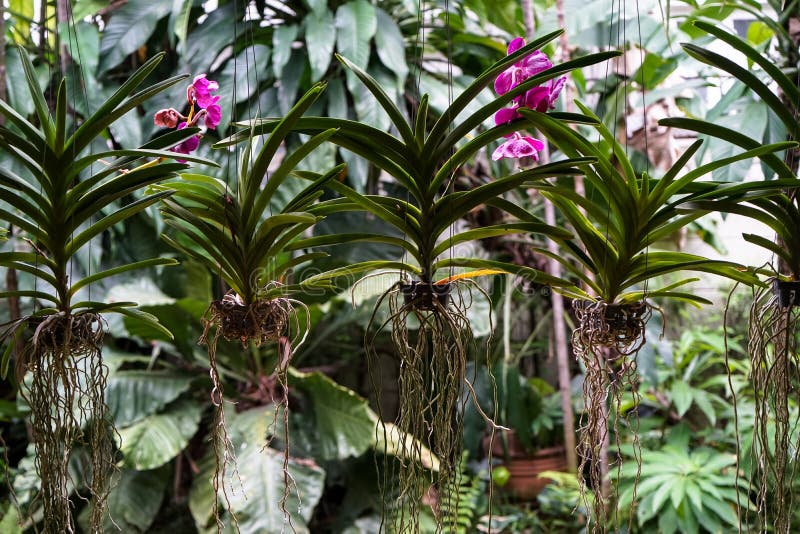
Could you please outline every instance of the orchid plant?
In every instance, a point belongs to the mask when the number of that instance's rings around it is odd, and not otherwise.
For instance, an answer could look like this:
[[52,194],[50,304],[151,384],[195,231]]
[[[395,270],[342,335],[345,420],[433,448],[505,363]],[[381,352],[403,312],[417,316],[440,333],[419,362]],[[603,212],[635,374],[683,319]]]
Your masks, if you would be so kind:
[[523,109],[519,111],[526,123],[536,128],[567,158],[590,157],[597,162],[585,169],[585,176],[592,195],[579,196],[570,183],[538,182],[529,184],[553,203],[577,236],[577,241],[561,240],[563,255],[540,248],[538,252],[559,261],[581,284],[556,289],[572,299],[578,322],[572,334],[573,349],[585,367],[584,396],[587,407],[586,421],[581,430],[582,467],[590,468],[589,483],[594,494],[593,517],[601,525],[606,519],[607,498],[602,498],[601,442],[608,430],[605,406],[610,393],[618,414],[622,414],[622,394],[629,390],[634,392],[634,407],[638,400],[636,392],[636,355],[645,341],[645,326],[656,307],[648,299],[671,299],[698,305],[710,303],[706,298],[680,289],[697,278],[683,278],[665,285],[656,285],[662,275],[690,271],[710,273],[748,284],[757,282],[751,273],[735,263],[715,260],[684,252],[654,250],[659,242],[709,211],[702,209],[685,209],[692,200],[730,195],[775,186],[760,184],[725,184],[697,181],[714,170],[738,161],[763,156],[792,147],[794,143],[778,143],[754,148],[724,159],[700,165],[690,171],[685,168],[702,143],[696,141],[659,180],[636,173],[624,149],[612,133],[587,107],[577,103],[584,115],[573,118],[585,125],[594,125],[600,140],[594,144],[568,125],[545,114]]
[[[323,131],[281,158],[278,151],[295,124],[322,93],[325,84],[318,84],[301,98],[264,141],[255,155],[250,154],[255,144],[248,144],[241,155],[237,182],[230,184],[212,177],[195,174],[183,174],[180,178],[155,186],[154,190],[174,190],[176,194],[163,202],[162,212],[166,224],[174,231],[162,236],[172,246],[216,272],[231,289],[222,298],[211,303],[204,319],[204,331],[200,341],[207,346],[212,384],[211,399],[215,409],[213,440],[217,461],[213,483],[228,505],[228,483],[224,478],[229,462],[235,466],[234,448],[228,436],[222,385],[215,352],[220,338],[238,342],[245,348],[271,342],[278,344],[278,359],[267,366],[257,362],[252,382],[260,382],[259,370],[265,367],[272,369],[270,387],[271,401],[281,409],[274,412],[282,415],[282,427],[278,429],[286,443],[284,450],[284,490],[281,507],[287,518],[286,502],[293,484],[288,470],[289,454],[288,374],[293,349],[305,339],[309,324],[302,325],[295,308],[306,306],[294,297],[305,286],[292,280],[292,269],[327,254],[320,252],[302,252],[311,243],[301,235],[323,217],[311,212],[312,206],[322,194],[324,185],[342,174],[344,166],[337,166],[323,174],[313,174],[312,182],[281,207],[276,205],[275,194],[304,159],[333,134],[334,130]],[[195,79],[187,94],[190,104],[189,114],[177,127],[203,119],[209,128],[219,123],[217,98],[209,94],[218,84],[201,76]],[[156,116],[156,122],[168,114],[167,127],[177,122],[176,110],[161,110]],[[216,503],[214,516],[220,528],[223,522]],[[172,149],[179,152],[188,147],[180,145]],[[275,170],[268,173],[269,166],[277,162]],[[233,509],[226,512],[233,517]]]
[[[515,125],[502,124],[472,136],[472,132],[507,105],[518,108],[527,98],[549,108],[563,82],[549,82],[572,70],[616,56],[617,52],[597,53],[553,66],[538,50],[562,32],[554,32],[523,46],[521,39],[514,42],[509,55],[491,66],[453,100],[434,123],[429,125],[429,97],[423,96],[410,121],[372,77],[345,58],[339,58],[365,85],[392,121],[397,136],[354,121],[322,117],[302,117],[293,124],[294,131],[312,136],[329,135],[329,141],[361,156],[393,177],[400,192],[396,196],[361,195],[341,182],[330,182],[328,186],[342,196],[313,205],[308,211],[321,215],[346,211],[365,211],[394,227],[402,236],[361,233],[315,237],[305,241],[308,246],[325,246],[345,242],[370,241],[396,246],[406,257],[398,261],[376,260],[351,265],[307,279],[307,284],[326,283],[336,277],[381,270],[395,272],[398,280],[377,299],[376,308],[388,299],[389,319],[380,325],[370,325],[366,340],[368,353],[374,357],[375,336],[391,322],[393,344],[401,361],[399,381],[401,403],[398,426],[421,439],[441,461],[436,485],[446,488],[459,456],[461,433],[461,393],[472,332],[466,313],[472,289],[477,289],[471,277],[498,272],[513,272],[558,285],[564,282],[529,267],[453,255],[454,246],[484,238],[515,233],[540,233],[567,239],[570,234],[534,218],[455,233],[453,224],[481,204],[509,205],[501,196],[524,183],[553,176],[577,173],[594,158],[578,157],[501,177],[469,191],[453,192],[450,183],[459,168],[501,136],[514,134]],[[421,501],[428,484],[420,469],[421,462],[406,462],[401,468],[398,507],[407,512],[397,512],[394,528],[415,528]],[[249,122],[246,129],[219,143],[222,147],[247,140],[253,133],[277,132],[284,123],[277,119],[260,119]],[[497,99],[462,118],[462,112],[491,83],[507,89]],[[541,87],[545,88],[547,104],[541,104]],[[454,274],[456,268],[474,269],[466,273]],[[508,154],[522,155],[522,151],[511,147]],[[443,524],[456,518],[441,517]]]
[[[30,274],[33,287],[1,292],[2,298],[26,298],[34,300],[34,312],[4,326],[3,337],[10,339],[1,363],[4,379],[13,360],[21,395],[30,406],[30,424],[41,484],[40,496],[46,533],[75,532],[70,493],[75,485],[71,475],[70,454],[78,443],[84,446],[89,465],[85,481],[92,503],[91,523],[93,532],[102,530],[111,473],[115,464],[113,439],[114,431],[104,399],[107,370],[101,355],[105,323],[101,314],[116,313],[134,317],[169,335],[153,316],[136,309],[134,302],[102,302],[91,299],[89,286],[124,272],[175,263],[171,259],[155,258],[84,274],[76,257],[108,229],[173,194],[168,187],[124,204],[124,200],[132,193],[169,178],[188,166],[178,162],[159,163],[176,155],[167,149],[198,133],[193,126],[158,137],[137,149],[95,151],[95,144],[115,121],[137,108],[149,98],[181,81],[183,77],[173,77],[135,92],[163,59],[163,54],[146,62],[94,113],[72,123],[66,81],[59,83],[55,95],[55,109],[52,113],[39,87],[35,70],[23,49],[19,53],[36,115],[34,122],[18,114],[7,102],[0,100],[0,110],[7,122],[0,129],[0,148],[20,165],[22,172],[0,167],[0,198],[3,202],[0,218],[21,232],[26,249],[0,253],[0,266]],[[186,155],[187,160],[215,165],[207,160]]]
[[[692,208],[737,214],[762,223],[774,233],[774,240],[748,231],[742,238],[770,252],[774,260],[758,270],[773,283],[755,288],[749,318],[749,352],[752,364],[751,377],[756,395],[756,410],[753,435],[759,473],[758,511],[763,528],[774,525],[776,531],[785,532],[791,530],[792,508],[796,500],[794,493],[796,460],[786,451],[797,450],[798,442],[793,436],[794,421],[790,414],[792,394],[800,380],[797,374],[798,332],[800,324],[800,209],[797,196],[798,180],[796,167],[797,147],[788,145],[782,159],[778,154],[765,155],[761,162],[778,178],[764,182],[772,191],[748,191],[711,199],[699,199],[691,204]],[[692,44],[681,45],[690,56],[708,65],[727,72],[748,90],[756,94],[790,139],[797,139],[800,132],[796,111],[800,93],[795,79],[768,57],[737,36],[706,22],[696,21],[694,26],[729,46],[736,53],[726,55]],[[661,122],[667,125],[686,129],[727,141],[742,148],[753,149],[763,146],[762,142],[741,132],[706,121],[687,118],[672,118]],[[775,34],[791,44],[792,38],[780,24],[773,23]],[[747,61],[749,69],[736,61],[736,54]]]

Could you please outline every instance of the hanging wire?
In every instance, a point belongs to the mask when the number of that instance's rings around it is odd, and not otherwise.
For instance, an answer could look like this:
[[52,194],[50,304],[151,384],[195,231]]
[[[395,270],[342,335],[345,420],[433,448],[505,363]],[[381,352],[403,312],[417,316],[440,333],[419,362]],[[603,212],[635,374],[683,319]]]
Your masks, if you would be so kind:
[[[80,44],[77,33],[77,24],[74,17],[74,11],[70,0],[65,0],[66,5],[67,27],[67,32],[70,54],[72,56],[73,45],[77,59],[78,67],[72,70],[79,76],[79,83],[75,85],[80,89],[80,96],[82,97],[85,117],[91,116],[91,111],[88,96],[87,85],[87,81]],[[87,277],[91,275],[93,270],[93,245],[94,239],[89,239],[88,246]],[[87,300],[92,301],[92,284],[87,285]],[[94,175],[94,161],[92,160],[89,165],[88,174],[90,176]],[[72,107],[77,111],[77,97],[72,90],[70,93],[74,99]],[[72,154],[73,158],[79,157],[74,144],[72,146]],[[63,77],[67,77],[67,72],[62,72]],[[77,122],[76,122],[73,127],[77,129]],[[93,150],[90,144],[89,151]],[[76,112],[75,122],[77,120],[77,114]]]

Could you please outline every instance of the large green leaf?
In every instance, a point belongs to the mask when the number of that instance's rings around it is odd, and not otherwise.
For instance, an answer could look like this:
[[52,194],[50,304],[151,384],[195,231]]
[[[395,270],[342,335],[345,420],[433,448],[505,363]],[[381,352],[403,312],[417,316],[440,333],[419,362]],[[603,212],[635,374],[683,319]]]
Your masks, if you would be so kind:
[[120,63],[130,54],[146,43],[154,31],[159,20],[170,14],[172,6],[170,2],[154,2],[150,0],[129,0],[119,8],[112,11],[112,16],[105,26],[102,35],[100,49],[100,63],[99,68],[101,73],[107,71]]
[[[222,482],[227,485],[228,502],[238,521],[241,532],[255,532],[267,534],[282,533],[289,527],[280,505],[286,487],[283,470],[284,458],[281,452],[263,446],[275,414],[273,408],[261,406],[240,413],[226,412],[230,438],[237,452],[239,469],[238,478],[228,468],[228,478]],[[289,459],[289,469],[294,485],[289,494],[286,505],[296,532],[309,532],[306,526],[321,495],[324,486],[325,472],[310,459]],[[201,470],[195,478],[191,491],[189,505],[198,527],[203,531],[213,523],[212,514],[215,498],[223,509],[227,505],[221,491],[216,497],[211,483],[215,462],[210,450],[201,463]],[[225,517],[226,533],[234,531],[229,517]]]
[[124,370],[115,372],[109,377],[106,390],[106,401],[113,419],[118,427],[127,427],[158,412],[189,389],[193,378],[184,374],[167,371]]
[[376,419],[366,400],[356,395],[353,391],[339,385],[321,373],[302,373],[291,369],[290,385],[305,392],[311,402],[311,413],[305,412],[301,418],[303,427],[310,427],[312,437],[308,441],[312,446],[316,457],[325,460],[342,460],[348,457],[355,457],[364,453],[374,442]]
[[335,25],[337,30],[336,37],[337,50],[342,55],[346,57],[361,69],[366,69],[370,55],[370,42],[377,29],[377,20],[374,6],[366,0],[352,0],[337,8]]
[[305,38],[307,45],[308,58],[311,69],[311,75],[312,81],[321,80],[327,71],[333,57],[334,46],[337,39],[337,30],[332,13],[328,9],[310,13],[305,19]]
[[117,474],[112,482],[112,488],[108,498],[108,516],[105,523],[105,532],[114,532],[120,530],[127,533],[139,532],[143,533],[148,532],[163,502],[168,479],[166,471],[160,470],[137,471],[124,469]]
[[140,470],[154,469],[163,465],[178,455],[186,446],[190,438],[197,432],[203,405],[187,401],[179,401],[167,407],[166,411],[149,416],[130,426],[119,430],[124,467]]

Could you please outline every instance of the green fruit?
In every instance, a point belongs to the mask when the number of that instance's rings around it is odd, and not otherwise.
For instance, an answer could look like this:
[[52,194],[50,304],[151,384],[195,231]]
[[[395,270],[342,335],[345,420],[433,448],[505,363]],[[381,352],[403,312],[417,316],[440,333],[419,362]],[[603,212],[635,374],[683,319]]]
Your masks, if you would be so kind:
[[505,486],[508,482],[511,476],[509,471],[506,467],[502,466],[498,466],[493,469],[491,476],[493,482],[496,486],[501,487]]

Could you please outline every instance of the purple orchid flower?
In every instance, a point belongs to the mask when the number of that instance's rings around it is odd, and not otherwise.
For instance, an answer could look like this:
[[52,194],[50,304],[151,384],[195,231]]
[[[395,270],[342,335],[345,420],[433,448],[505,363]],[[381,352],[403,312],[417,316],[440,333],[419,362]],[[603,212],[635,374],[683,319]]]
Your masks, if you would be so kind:
[[540,140],[527,136],[523,136],[517,132],[514,132],[509,139],[497,147],[492,155],[492,159],[496,161],[503,158],[513,158],[517,159],[525,157],[532,157],[534,161],[538,161],[538,152],[544,149],[544,143]]
[[205,72],[195,77],[192,83],[187,90],[187,96],[189,103],[196,102],[201,109],[205,109],[209,106],[216,103],[219,97],[214,96],[211,94],[219,89],[219,84],[215,81],[207,79]]
[[[514,88],[527,79],[553,66],[545,54],[537,50],[514,64],[514,65],[499,75],[495,80],[494,86],[495,92],[499,95],[503,95]],[[525,43],[524,39],[520,38],[516,38],[509,43],[508,50],[508,56],[521,48]]]
[[[181,142],[181,143],[170,149],[171,151],[182,154],[190,154],[199,147],[201,135],[197,134]],[[178,125],[177,130],[183,129],[187,127],[187,123],[183,122]],[[177,159],[178,162],[183,163],[187,160]]]

